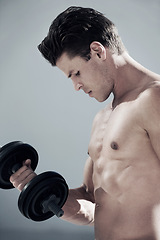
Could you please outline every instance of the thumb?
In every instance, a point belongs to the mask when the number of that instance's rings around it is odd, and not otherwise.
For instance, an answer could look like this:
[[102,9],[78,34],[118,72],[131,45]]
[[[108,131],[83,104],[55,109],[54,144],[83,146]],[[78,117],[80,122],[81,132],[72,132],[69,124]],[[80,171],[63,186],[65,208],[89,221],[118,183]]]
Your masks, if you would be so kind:
[[31,161],[32,160],[28,159],[23,162],[23,166],[28,166],[26,167],[31,168]]

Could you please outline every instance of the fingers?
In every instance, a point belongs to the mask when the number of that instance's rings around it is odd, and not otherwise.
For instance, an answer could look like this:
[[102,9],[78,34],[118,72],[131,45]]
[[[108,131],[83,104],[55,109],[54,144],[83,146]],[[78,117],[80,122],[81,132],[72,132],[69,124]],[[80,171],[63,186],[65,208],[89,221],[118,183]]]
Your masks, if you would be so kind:
[[20,191],[22,191],[22,190],[26,184],[30,181],[36,176],[35,172],[31,169],[31,160],[27,159],[23,164],[24,164],[19,170],[12,175],[11,174],[10,181],[13,185],[15,187]]

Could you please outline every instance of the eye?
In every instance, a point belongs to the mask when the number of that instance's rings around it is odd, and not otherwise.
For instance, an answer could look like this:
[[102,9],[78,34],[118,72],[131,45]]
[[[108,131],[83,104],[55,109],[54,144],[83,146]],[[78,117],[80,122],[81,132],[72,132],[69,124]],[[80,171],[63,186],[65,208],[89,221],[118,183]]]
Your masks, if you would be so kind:
[[68,76],[68,78],[71,78],[72,74],[70,73]]
[[80,75],[80,71],[79,71],[74,75],[79,76]]

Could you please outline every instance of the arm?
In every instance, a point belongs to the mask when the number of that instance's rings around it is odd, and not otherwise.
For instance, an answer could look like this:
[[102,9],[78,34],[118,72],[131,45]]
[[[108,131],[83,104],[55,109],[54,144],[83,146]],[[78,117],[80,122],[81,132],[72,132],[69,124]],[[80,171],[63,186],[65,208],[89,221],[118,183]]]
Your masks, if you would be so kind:
[[90,224],[91,226],[94,222],[94,212],[95,208],[93,192],[93,185],[92,178],[93,168],[93,164],[91,158],[87,158],[89,159],[86,162],[86,163],[84,171],[84,179],[83,184],[81,187],[74,189],[70,189],[69,192],[68,198],[63,208],[64,212],[64,216],[61,218],[72,223],[80,225],[85,225]]
[[[142,107],[141,108],[143,128],[145,129],[147,133],[152,146],[153,150],[157,157],[160,162],[160,89],[158,88],[157,88],[149,91],[149,92],[142,103]],[[159,220],[160,212],[160,207],[158,204],[153,208],[152,219],[153,223],[155,232],[156,239],[160,239],[160,224]]]

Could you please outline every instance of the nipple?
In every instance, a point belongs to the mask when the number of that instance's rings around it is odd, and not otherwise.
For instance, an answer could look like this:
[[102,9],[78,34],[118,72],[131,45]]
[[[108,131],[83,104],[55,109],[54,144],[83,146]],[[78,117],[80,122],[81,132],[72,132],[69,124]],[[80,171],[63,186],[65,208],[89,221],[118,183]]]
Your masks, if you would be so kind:
[[111,148],[115,150],[118,150],[118,144],[116,142],[112,142],[111,144]]

